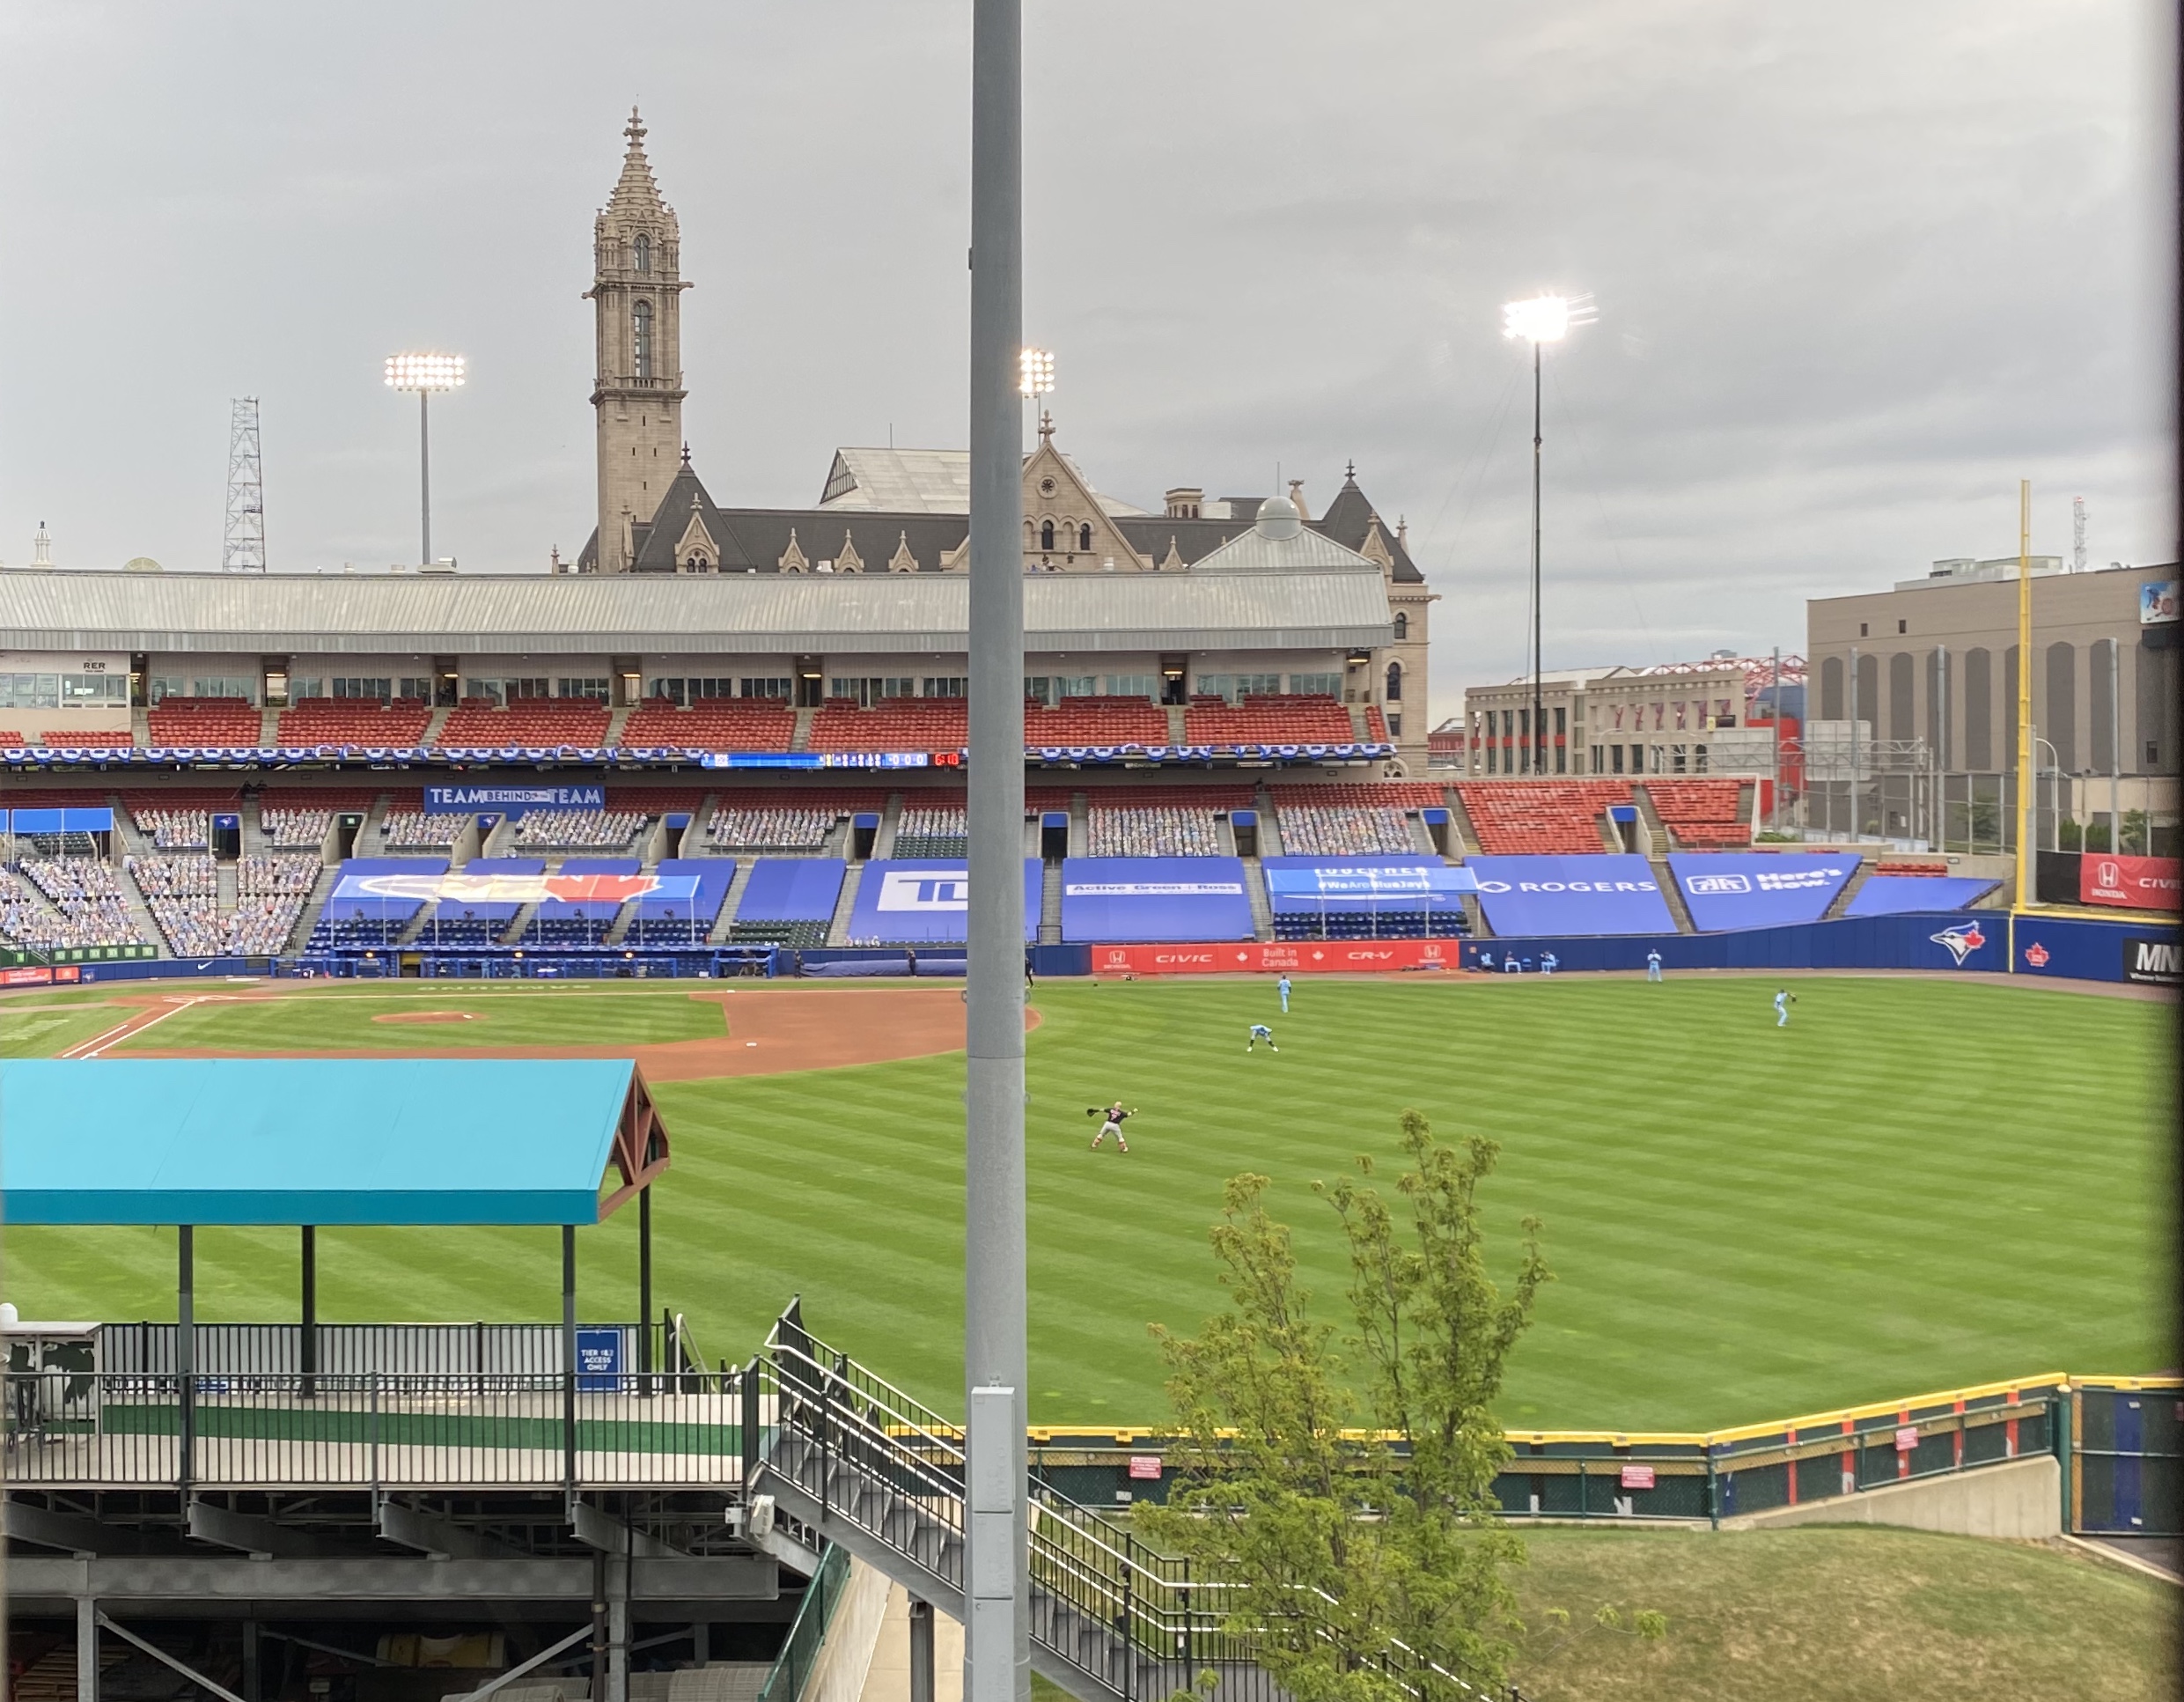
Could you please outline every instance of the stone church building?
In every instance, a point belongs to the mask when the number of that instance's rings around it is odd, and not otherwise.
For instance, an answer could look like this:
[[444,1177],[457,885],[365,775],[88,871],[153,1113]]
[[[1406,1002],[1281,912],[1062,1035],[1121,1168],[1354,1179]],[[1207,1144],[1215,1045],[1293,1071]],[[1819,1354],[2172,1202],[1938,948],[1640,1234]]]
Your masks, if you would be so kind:
[[[598,507],[596,529],[574,564],[577,573],[949,573],[967,571],[969,471],[967,451],[847,447],[837,450],[815,505],[792,509],[722,507],[697,474],[682,435],[681,292],[679,219],[660,195],[643,145],[647,129],[633,110],[621,174],[595,223],[593,284]],[[1392,640],[1345,674],[1344,700],[1381,706],[1414,770],[1422,771],[1430,718],[1426,702],[1430,593],[1408,551],[1405,527],[1384,522],[1350,469],[1325,512],[1314,518],[1296,480],[1286,495],[1209,499],[1197,487],[1170,488],[1158,512],[1101,494],[1055,442],[1052,421],[1042,417],[1038,445],[1023,463],[1024,564],[1026,573],[1187,573],[1217,549],[1249,534],[1265,504],[1293,504],[1305,530],[1324,541],[1329,565],[1371,562],[1386,584]]]

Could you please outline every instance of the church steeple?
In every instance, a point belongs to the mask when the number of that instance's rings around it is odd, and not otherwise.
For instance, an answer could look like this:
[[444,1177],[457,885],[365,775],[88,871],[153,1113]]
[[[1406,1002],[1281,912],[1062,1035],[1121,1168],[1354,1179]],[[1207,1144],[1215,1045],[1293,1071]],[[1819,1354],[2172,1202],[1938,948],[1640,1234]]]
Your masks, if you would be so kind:
[[649,524],[678,468],[681,441],[680,405],[685,397],[680,358],[680,293],[688,287],[679,274],[679,224],[673,210],[661,197],[643,144],[648,130],[635,107],[624,132],[628,144],[620,176],[595,221],[594,283],[585,297],[596,305],[595,386],[592,400],[597,414],[599,542],[598,571],[627,572],[631,565],[621,518]]

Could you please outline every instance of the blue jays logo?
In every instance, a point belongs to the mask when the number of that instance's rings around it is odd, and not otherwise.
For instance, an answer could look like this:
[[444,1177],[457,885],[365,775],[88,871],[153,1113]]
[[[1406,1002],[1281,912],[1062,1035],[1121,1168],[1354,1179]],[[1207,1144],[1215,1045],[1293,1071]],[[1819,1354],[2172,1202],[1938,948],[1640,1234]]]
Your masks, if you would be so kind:
[[1945,947],[1950,953],[1956,966],[1961,967],[1969,954],[1982,947],[1987,940],[1976,922],[1952,926],[1929,937],[1930,940]]

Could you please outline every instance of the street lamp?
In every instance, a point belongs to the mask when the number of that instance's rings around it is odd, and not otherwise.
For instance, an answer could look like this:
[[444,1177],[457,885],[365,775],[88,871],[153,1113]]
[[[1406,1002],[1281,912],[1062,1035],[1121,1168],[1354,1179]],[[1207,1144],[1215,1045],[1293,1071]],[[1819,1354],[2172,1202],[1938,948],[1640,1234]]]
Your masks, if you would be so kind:
[[1531,565],[1533,684],[1531,770],[1536,776],[1544,771],[1544,738],[1541,678],[1541,346],[1563,340],[1573,326],[1591,322],[1596,316],[1590,295],[1565,296],[1548,294],[1504,306],[1504,336],[1530,343],[1533,357],[1534,398]]
[[390,354],[385,360],[385,381],[389,389],[418,394],[420,406],[421,497],[422,520],[421,569],[431,564],[430,512],[429,426],[429,394],[449,392],[460,387],[466,380],[464,357],[430,351]]

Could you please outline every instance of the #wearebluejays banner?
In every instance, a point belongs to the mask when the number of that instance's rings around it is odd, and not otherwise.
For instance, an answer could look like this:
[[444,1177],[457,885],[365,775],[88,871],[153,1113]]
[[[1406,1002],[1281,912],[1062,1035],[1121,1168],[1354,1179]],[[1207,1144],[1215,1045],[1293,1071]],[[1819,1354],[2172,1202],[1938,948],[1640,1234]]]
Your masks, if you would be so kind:
[[1667,860],[1698,931],[1710,932],[1819,921],[1858,866],[1856,855],[1738,852],[1672,854]]
[[529,809],[562,809],[598,810],[605,808],[604,787],[598,785],[482,785],[461,786],[428,786],[424,788],[425,810],[431,814],[467,814],[488,810],[518,818]]
[[1480,890],[1475,874],[1468,867],[1452,867],[1422,859],[1413,866],[1331,862],[1304,866],[1268,862],[1264,873],[1270,897],[1364,898],[1460,894]]
[[[963,858],[882,860],[867,863],[859,881],[849,928],[852,943],[965,943],[967,936],[967,869]],[[1036,858],[1024,861],[1025,941],[1036,940],[1041,902],[1041,866]]]
[[334,901],[386,900],[525,904],[549,900],[622,903],[647,896],[691,898],[699,885],[695,877],[649,874],[471,874],[444,873],[415,874],[348,874],[338,880],[331,896]]
[[1496,935],[1524,937],[1673,933],[1678,930],[1646,858],[1634,854],[1585,854],[1562,856],[1484,856],[1469,858],[1466,866],[1475,877],[1488,923]]
[[1159,858],[1066,858],[1063,866],[1062,937],[1067,942],[1201,941],[1253,939],[1255,930],[1241,861],[1230,856]]

